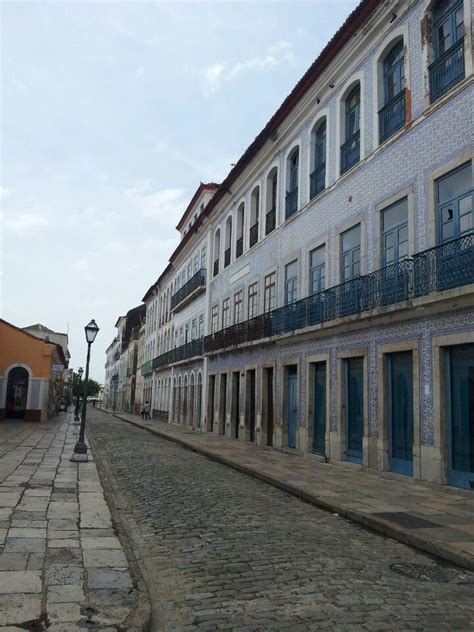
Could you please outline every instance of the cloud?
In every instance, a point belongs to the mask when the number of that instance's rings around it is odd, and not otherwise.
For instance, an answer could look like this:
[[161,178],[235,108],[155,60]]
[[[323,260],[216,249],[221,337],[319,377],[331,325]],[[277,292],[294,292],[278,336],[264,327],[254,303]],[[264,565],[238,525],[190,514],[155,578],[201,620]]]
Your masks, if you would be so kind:
[[10,191],[5,187],[4,186],[0,186],[0,200],[6,199],[10,195]]
[[35,230],[43,226],[49,225],[47,219],[42,215],[38,213],[25,213],[10,217],[5,217],[4,224],[6,230],[13,233],[19,234]]
[[285,41],[281,41],[267,48],[263,55],[236,62],[232,64],[228,63],[216,63],[208,67],[204,72],[206,89],[207,93],[215,92],[219,88],[223,81],[231,81],[246,74],[254,72],[266,72],[278,66],[285,64],[293,64],[295,61],[295,56],[291,44]]
[[157,218],[163,226],[167,226],[174,227],[181,216],[186,207],[188,202],[185,197],[185,190],[174,188],[170,188],[154,191],[150,181],[147,180],[142,183],[130,188],[126,191],[126,195],[133,201],[144,218]]

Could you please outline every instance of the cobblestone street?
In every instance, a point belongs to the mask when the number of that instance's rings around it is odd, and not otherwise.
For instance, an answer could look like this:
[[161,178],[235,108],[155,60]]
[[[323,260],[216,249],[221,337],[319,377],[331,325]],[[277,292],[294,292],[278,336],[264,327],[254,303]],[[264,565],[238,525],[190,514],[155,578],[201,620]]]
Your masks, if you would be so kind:
[[[194,629],[261,630],[474,630],[474,583],[471,574],[447,565],[438,564],[430,557],[302,502],[272,487],[130,425],[98,410],[91,411],[89,427],[96,447],[96,456],[110,467],[119,504],[129,511],[138,528],[135,544],[143,550],[136,551],[153,603],[155,629],[174,630]],[[419,564],[427,567],[416,579],[396,572],[390,567],[396,564],[395,570],[413,573]]]

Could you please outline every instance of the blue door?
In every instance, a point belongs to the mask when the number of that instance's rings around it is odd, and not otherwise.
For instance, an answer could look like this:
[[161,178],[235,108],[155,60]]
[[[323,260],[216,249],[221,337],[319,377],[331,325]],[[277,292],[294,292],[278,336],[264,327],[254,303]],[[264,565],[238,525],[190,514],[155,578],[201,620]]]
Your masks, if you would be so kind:
[[288,447],[296,448],[296,439],[297,417],[298,410],[297,405],[297,371],[296,367],[290,367],[288,374]]
[[447,367],[448,441],[448,482],[453,485],[470,489],[474,488],[474,344],[453,347],[447,351]]
[[363,419],[364,414],[363,383],[363,358],[351,358],[346,360],[345,365],[345,381],[346,385],[345,392],[345,413],[347,444],[346,449],[346,454],[347,460],[358,463],[362,463],[363,439],[363,428],[364,424]]
[[313,444],[312,449],[315,454],[325,455],[326,418],[326,362],[314,363],[314,366],[313,421]]
[[391,470],[400,474],[413,475],[413,370],[412,351],[389,354],[387,359],[388,389],[389,446]]

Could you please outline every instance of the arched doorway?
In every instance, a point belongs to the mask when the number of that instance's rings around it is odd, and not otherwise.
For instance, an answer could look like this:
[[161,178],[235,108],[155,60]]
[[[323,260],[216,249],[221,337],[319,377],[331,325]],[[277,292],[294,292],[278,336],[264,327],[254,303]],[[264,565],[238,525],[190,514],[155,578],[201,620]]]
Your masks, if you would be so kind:
[[28,371],[22,367],[15,367],[10,370],[8,375],[6,405],[6,419],[24,419],[27,405],[27,400],[29,376]]

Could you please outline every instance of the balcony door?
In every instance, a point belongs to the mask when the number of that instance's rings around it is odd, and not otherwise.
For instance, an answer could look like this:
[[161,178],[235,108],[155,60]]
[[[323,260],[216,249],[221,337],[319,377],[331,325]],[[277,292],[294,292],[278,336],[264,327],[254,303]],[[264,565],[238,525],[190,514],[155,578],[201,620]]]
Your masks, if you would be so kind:
[[470,489],[474,489],[474,344],[467,344],[449,348],[446,353],[447,380],[448,436],[448,482],[453,485]]
[[406,352],[394,353],[387,355],[387,377],[388,405],[390,460],[391,470],[400,474],[413,475],[413,428],[414,420],[413,397],[413,359],[411,350]]
[[14,367],[9,371],[7,384],[6,407],[6,419],[24,419],[27,406],[27,399],[29,379],[28,371],[22,367]]

